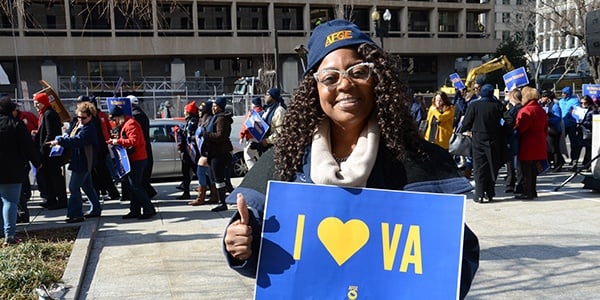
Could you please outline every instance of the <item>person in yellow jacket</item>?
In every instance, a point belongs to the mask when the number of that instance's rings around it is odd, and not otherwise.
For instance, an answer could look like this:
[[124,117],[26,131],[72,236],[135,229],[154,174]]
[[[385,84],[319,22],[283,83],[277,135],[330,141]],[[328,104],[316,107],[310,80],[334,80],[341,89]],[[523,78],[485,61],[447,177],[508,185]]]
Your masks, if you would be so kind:
[[427,128],[425,132],[424,138],[429,141],[438,145],[445,149],[449,149],[449,141],[453,131],[454,107],[446,93],[438,91],[432,100],[432,104],[427,113]]

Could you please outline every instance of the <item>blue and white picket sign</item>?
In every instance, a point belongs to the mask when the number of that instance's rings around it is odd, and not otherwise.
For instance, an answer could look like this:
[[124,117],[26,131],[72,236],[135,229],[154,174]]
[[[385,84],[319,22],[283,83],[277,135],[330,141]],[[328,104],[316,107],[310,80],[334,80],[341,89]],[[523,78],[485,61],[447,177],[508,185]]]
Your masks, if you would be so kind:
[[120,145],[113,145],[109,147],[111,151],[111,155],[118,179],[121,179],[129,173],[131,169],[130,164],[128,157],[126,148]]
[[461,79],[459,74],[458,73],[454,73],[449,75],[449,78],[455,88],[460,90],[465,88],[465,86]]
[[584,96],[587,95],[591,97],[598,97],[600,94],[600,84],[582,84],[582,93]]
[[252,110],[247,118],[244,122],[244,124],[248,130],[257,141],[262,141],[269,129],[269,126],[256,111]]
[[339,187],[310,184],[270,181],[268,187],[255,293],[255,299],[458,299],[459,288],[464,228],[464,195],[454,195]]
[[132,116],[132,108],[131,101],[129,98],[125,97],[111,97],[107,98],[107,105],[109,112],[113,106],[121,106],[125,115],[130,116]]
[[510,91],[516,88],[528,85],[529,81],[528,76],[524,67],[520,67],[503,75],[504,82],[507,90]]

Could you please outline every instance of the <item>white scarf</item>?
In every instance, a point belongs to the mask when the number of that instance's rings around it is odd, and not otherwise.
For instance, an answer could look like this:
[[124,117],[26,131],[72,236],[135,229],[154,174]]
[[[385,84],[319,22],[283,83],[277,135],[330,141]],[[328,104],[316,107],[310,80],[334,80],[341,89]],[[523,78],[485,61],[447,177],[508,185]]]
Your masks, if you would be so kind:
[[365,187],[369,176],[374,165],[378,150],[380,135],[379,129],[375,118],[369,119],[368,124],[362,131],[352,152],[349,157],[338,165],[332,154],[330,142],[330,124],[329,119],[325,118],[319,125],[313,137],[311,153],[311,163],[310,175],[314,183],[350,187]]

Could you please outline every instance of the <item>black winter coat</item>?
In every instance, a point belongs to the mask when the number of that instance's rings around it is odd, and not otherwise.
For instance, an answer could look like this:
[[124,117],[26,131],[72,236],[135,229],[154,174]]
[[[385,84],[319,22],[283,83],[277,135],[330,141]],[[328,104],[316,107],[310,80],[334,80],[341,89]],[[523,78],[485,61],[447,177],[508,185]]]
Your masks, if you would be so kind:
[[12,184],[21,183],[27,175],[28,170],[27,166],[29,160],[37,167],[40,167],[40,156],[34,145],[31,136],[23,122],[11,116],[4,115],[0,115],[0,164],[4,170],[0,174],[0,184]]

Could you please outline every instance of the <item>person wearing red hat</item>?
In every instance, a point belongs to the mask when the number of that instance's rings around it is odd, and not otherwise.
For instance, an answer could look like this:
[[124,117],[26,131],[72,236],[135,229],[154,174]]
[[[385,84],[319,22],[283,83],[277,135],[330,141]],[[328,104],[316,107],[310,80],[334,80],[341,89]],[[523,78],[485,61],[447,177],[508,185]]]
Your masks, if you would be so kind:
[[37,172],[38,181],[43,182],[43,190],[39,191],[45,194],[47,200],[40,205],[49,209],[63,209],[67,207],[67,198],[65,178],[61,169],[64,159],[56,156],[50,157],[50,142],[54,140],[58,136],[62,136],[62,122],[57,112],[51,107],[49,98],[47,94],[42,92],[33,95],[34,105],[38,111],[39,115],[39,125],[38,129],[33,131],[34,136],[34,143],[38,148],[42,158],[42,163],[44,167]]
[[196,171],[196,163],[199,157],[198,156],[199,152],[196,146],[195,139],[195,133],[198,126],[198,111],[195,100],[184,106],[184,115],[186,122],[185,126],[180,130],[178,131],[180,143],[178,145],[178,149],[181,153],[181,171],[183,176],[183,180],[180,186],[183,191],[183,194],[175,198],[181,200],[186,199],[190,199],[190,187],[191,177]]

